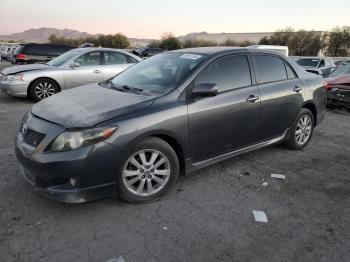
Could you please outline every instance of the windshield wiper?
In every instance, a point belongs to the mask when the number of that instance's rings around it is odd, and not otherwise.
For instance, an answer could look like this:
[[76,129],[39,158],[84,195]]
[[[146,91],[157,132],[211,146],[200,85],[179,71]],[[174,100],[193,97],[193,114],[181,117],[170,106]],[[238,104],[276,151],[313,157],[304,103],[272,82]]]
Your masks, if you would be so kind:
[[113,85],[111,81],[108,83],[114,88],[120,91],[131,91],[137,94],[143,94],[143,89],[134,87],[131,87],[127,85],[117,86],[118,85]]

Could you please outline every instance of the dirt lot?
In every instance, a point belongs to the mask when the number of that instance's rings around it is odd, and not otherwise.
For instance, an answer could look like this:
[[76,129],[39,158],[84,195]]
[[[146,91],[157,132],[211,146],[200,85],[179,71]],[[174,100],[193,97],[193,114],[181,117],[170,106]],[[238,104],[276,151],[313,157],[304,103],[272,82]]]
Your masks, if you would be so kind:
[[[277,146],[244,155],[215,165],[180,179],[177,187],[170,195],[158,202],[142,205],[129,205],[117,199],[112,199],[77,205],[66,205],[44,199],[33,192],[20,175],[13,149],[13,140],[22,116],[32,103],[25,99],[14,99],[0,94],[0,261],[107,261],[121,255],[128,261],[318,261],[344,262],[350,259],[350,117],[348,113],[328,112],[325,120],[316,130],[309,146],[303,151],[296,152]],[[269,220],[268,224],[254,222],[252,209],[265,211]],[[285,174],[286,181],[269,178],[271,172]],[[263,180],[269,182],[267,187],[262,186]]]

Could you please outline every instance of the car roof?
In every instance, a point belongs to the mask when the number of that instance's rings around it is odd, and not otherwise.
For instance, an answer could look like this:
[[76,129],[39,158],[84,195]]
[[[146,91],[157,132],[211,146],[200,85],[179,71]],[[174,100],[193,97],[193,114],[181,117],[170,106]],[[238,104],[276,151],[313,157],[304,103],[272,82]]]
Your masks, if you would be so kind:
[[119,52],[125,54],[134,58],[139,61],[143,60],[139,57],[131,53],[124,49],[107,48],[99,47],[80,47],[82,48],[78,48],[72,49],[84,53],[91,51],[110,51]]
[[219,46],[216,46],[212,47],[204,47],[192,48],[180,49],[172,51],[169,52],[189,53],[192,53],[205,55],[209,55],[209,56],[221,54],[238,52],[248,52],[265,53],[281,55],[283,56],[282,54],[276,51],[267,49],[261,49],[245,47],[235,47]]
[[245,48],[237,47],[233,47],[219,46],[215,46],[213,47],[206,47],[190,48],[180,49],[172,51],[171,52],[191,53],[196,53],[201,54],[212,55],[217,54],[228,51],[234,50],[236,51],[244,49]]

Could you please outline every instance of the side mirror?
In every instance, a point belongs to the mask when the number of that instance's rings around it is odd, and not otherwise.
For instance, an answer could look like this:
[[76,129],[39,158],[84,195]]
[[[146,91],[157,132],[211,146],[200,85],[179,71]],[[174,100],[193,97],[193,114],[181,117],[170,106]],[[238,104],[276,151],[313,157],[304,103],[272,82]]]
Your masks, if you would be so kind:
[[70,65],[71,68],[76,68],[80,66],[81,65],[77,62],[72,62]]
[[193,87],[191,95],[192,98],[203,97],[212,97],[217,95],[218,93],[218,89],[216,84],[214,83],[201,83],[197,84]]

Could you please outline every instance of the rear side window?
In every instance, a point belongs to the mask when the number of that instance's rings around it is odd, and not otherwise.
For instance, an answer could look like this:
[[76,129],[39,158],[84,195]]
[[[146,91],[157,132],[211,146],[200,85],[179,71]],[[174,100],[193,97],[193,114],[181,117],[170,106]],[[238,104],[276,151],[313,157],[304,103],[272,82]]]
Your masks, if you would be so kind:
[[14,55],[20,54],[22,51],[24,47],[23,46],[19,46],[19,47],[15,49]]
[[220,91],[218,92],[223,92],[229,90],[252,85],[250,71],[248,60],[246,55],[239,55],[237,56],[231,56],[220,58],[213,62],[206,68],[205,68],[195,80],[196,84],[203,83],[215,83]]
[[82,55],[75,60],[75,62],[78,62],[80,66],[95,66],[100,64],[100,53],[99,51],[96,51],[92,52],[86,53]]
[[139,61],[134,58],[130,56],[128,58],[130,63],[139,63],[137,62]]
[[254,55],[256,68],[257,73],[257,77],[258,83],[266,83],[279,81],[287,79],[287,75],[284,63],[280,58],[276,56],[264,55]]
[[289,64],[285,62],[285,66],[287,74],[288,79],[292,79],[296,78],[296,76],[293,70]]
[[104,64],[107,65],[123,64],[127,64],[128,63],[128,59],[127,56],[121,53],[117,52],[111,52],[108,51],[104,52]]

